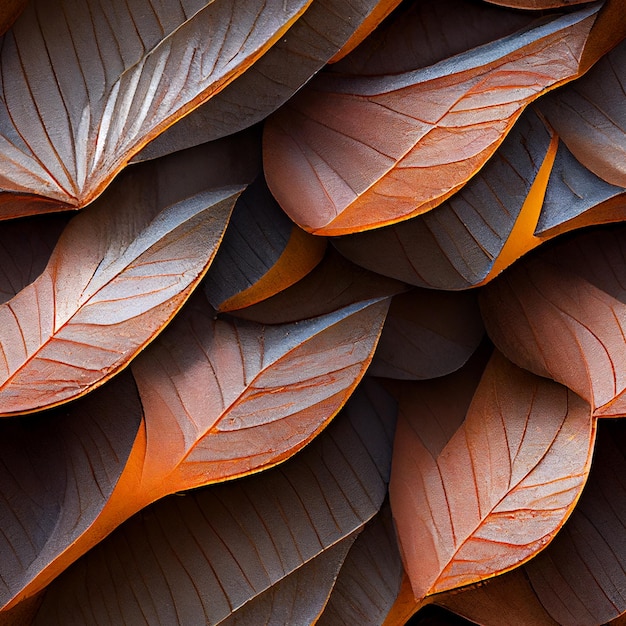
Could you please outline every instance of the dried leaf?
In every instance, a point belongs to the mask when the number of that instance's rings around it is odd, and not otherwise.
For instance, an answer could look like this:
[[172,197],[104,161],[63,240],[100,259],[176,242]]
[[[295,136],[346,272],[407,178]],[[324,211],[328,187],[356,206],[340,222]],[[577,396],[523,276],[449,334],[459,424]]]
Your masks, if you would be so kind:
[[622,42],[599,61],[589,72],[574,83],[552,94],[539,104],[541,109],[573,154],[582,164],[607,182],[620,187],[626,187],[626,112],[623,105],[624,90],[626,89],[626,42]]
[[558,139],[535,112],[529,109],[521,118],[487,165],[453,197],[424,215],[381,229],[339,238],[335,243],[340,252],[363,267],[419,286],[442,289],[461,289],[486,283],[526,252],[542,242],[534,233],[538,221],[557,149]]
[[556,622],[563,626],[592,626],[605,623],[626,611],[626,548],[623,529],[626,522],[626,490],[622,477],[626,469],[626,427],[623,420],[600,423],[594,462],[587,484],[577,505],[568,521],[548,548],[525,566],[531,584],[540,601]]
[[357,266],[348,261],[333,249],[329,248],[324,258],[318,266],[297,283],[268,299],[246,308],[232,311],[237,317],[268,324],[289,323],[329,313],[363,300],[389,296],[407,290],[406,285],[395,280],[375,274]]
[[378,626],[382,623],[398,593],[403,575],[403,569],[397,546],[390,509],[387,503],[381,510],[364,528],[348,553],[324,611],[317,622],[317,626],[334,626],[359,624],[363,626]]
[[623,227],[616,227],[610,231],[599,231],[581,235],[514,266],[504,275],[485,289],[480,300],[487,331],[498,347],[515,363],[540,375],[562,382],[588,401],[597,416],[621,416],[626,414],[626,350],[624,340],[626,309],[624,303],[626,232]]
[[475,294],[469,292],[451,293],[418,289],[394,296],[374,358],[368,372],[373,375],[399,379],[420,380],[446,375],[460,368],[478,347],[484,332]]
[[338,52],[343,46],[356,45],[358,38],[366,35],[378,19],[382,19],[380,12],[390,10],[399,0],[313,0],[304,13],[274,45],[251,67],[209,100],[154,139],[134,157],[135,161],[150,159],[236,132],[262,120],[281,106]]
[[416,384],[400,398],[400,415],[394,447],[394,462],[390,490],[391,504],[405,566],[416,598],[466,585],[501,573],[530,559],[552,539],[574,507],[589,470],[596,426],[587,404],[566,388],[521,370],[496,353],[491,359],[474,394],[475,362],[447,378]]
[[[135,153],[178,118],[214,94],[260,57],[304,10],[311,0],[230,0],[154,3],[150,0],[116,2],[104,8],[97,0],[33,0],[3,40],[0,77],[5,96],[0,107],[0,187],[11,194],[9,200],[1,204],[3,218],[50,209],[48,201],[38,208],[29,193],[56,201],[60,207],[81,207],[94,200]],[[22,202],[13,194],[26,194],[30,201]]]
[[283,291],[305,276],[322,260],[326,247],[326,240],[306,233],[290,221],[272,197],[263,179],[259,178],[246,189],[237,201],[223,240],[204,281],[205,290],[209,301],[216,310],[226,312],[250,306]]
[[8,30],[24,9],[28,2],[28,0],[4,0],[0,8],[0,36]]
[[187,178],[167,187],[168,175],[153,184],[161,172],[158,164],[148,164],[143,169],[130,172],[93,206],[70,222],[58,242],[43,274],[0,308],[0,414],[7,415],[53,406],[82,394],[103,382],[128,363],[163,327],[183,303],[206,270],[220,242],[233,206],[242,186],[209,190],[202,188],[195,196]]
[[[326,431],[302,453],[285,464],[256,476],[171,498],[141,512],[93,550],[50,586],[35,623],[61,624],[114,622],[131,624],[144,619],[151,623],[223,624],[228,617],[246,609],[246,604],[297,572],[314,559],[321,558],[360,528],[377,512],[386,494],[395,415],[378,413],[364,398],[355,412],[348,407]],[[245,623],[265,623],[258,617]],[[295,617],[291,623],[308,623]]]
[[283,460],[298,450],[323,428],[344,403],[364,373],[372,356],[389,304],[388,299],[368,300],[307,321],[268,327],[245,321],[215,319],[205,299],[199,293],[181,313],[160,340],[136,359],[132,366],[145,410],[147,439],[145,451],[137,451],[138,458],[143,459],[139,488],[145,504],[176,490],[187,489],[255,471]]
[[288,215],[305,230],[323,235],[339,235],[383,226],[423,213],[440,203],[464,184],[491,156],[528,103],[548,89],[577,76],[579,56],[599,7],[591,7],[569,14],[424,69],[380,77],[320,75],[266,123],[264,138],[264,167],[269,188]]

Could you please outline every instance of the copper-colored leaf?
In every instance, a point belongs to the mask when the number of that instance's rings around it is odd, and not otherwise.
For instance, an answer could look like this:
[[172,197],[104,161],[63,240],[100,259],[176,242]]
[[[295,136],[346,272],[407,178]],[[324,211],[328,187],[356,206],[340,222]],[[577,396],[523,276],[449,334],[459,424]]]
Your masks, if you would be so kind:
[[306,275],[322,260],[326,247],[326,240],[306,233],[290,221],[271,196],[263,179],[259,178],[245,190],[236,203],[226,233],[204,282],[207,297],[215,309],[222,312],[234,310],[249,306],[283,291]]
[[619,45],[604,57],[584,76],[570,85],[549,96],[539,105],[570,150],[579,161],[598,176],[610,183],[622,187],[626,187],[626,111],[624,105],[624,91],[626,87],[626,41]]
[[487,288],[481,296],[481,306],[488,333],[500,349],[512,360],[525,368],[563,383],[589,401],[597,415],[618,416],[626,414],[626,345],[623,340],[626,323],[626,308],[624,304],[624,286],[626,282],[626,230],[620,226],[611,230],[585,234],[518,264]]
[[262,120],[281,106],[317,72],[342,46],[353,45],[382,17],[381,13],[390,10],[400,0],[313,0],[304,13],[274,45],[252,66],[204,104],[179,121],[153,140],[134,157],[135,161],[153,158],[233,133]]
[[415,385],[400,398],[400,416],[394,447],[394,462],[390,487],[391,503],[404,562],[416,598],[476,582],[507,570],[531,558],[550,541],[573,509],[588,473],[596,426],[588,405],[565,387],[522,371],[496,352],[488,364],[474,394],[475,360],[470,361],[471,367],[445,378]]
[[11,26],[24,9],[28,1],[29,0],[3,0],[2,4],[0,7],[0,35],[4,34]]
[[424,212],[442,202],[467,181],[494,152],[526,105],[547,89],[577,76],[579,56],[597,11],[597,6],[576,11],[424,69],[380,77],[353,77],[329,74],[316,78],[266,124],[264,138],[264,165],[268,185],[281,206],[298,225],[317,234],[339,235],[369,229],[396,222]]
[[51,406],[75,397],[100,384],[122,367],[160,331],[182,304],[204,273],[218,246],[237,196],[243,187],[227,187],[216,190],[193,189],[188,177],[175,182],[169,177],[176,172],[161,171],[158,164],[148,164],[141,169],[130,172],[93,206],[70,222],[58,242],[43,274],[0,308],[0,414],[7,415]]
[[[143,620],[164,624],[225,624],[247,610],[245,605],[305,567],[326,554],[359,529],[377,512],[386,494],[395,414],[377,412],[364,401],[355,412],[348,407],[315,442],[291,461],[267,472],[226,485],[220,485],[163,501],[140,513],[93,550],[49,587],[36,623],[57,624],[112,622],[130,624]],[[296,604],[293,618],[279,623],[305,624],[310,622],[299,618]],[[265,623],[260,613],[251,618],[245,624]],[[306,597],[297,599],[306,606]]]
[[390,509],[387,503],[374,519],[370,520],[358,537],[347,555],[325,609],[316,624],[320,626],[348,626],[356,624],[363,626],[379,626],[384,620],[398,593],[403,575],[403,569],[397,546]]
[[624,540],[624,527],[626,523],[626,488],[622,477],[626,471],[626,426],[622,420],[600,423],[594,462],[587,485],[571,517],[547,549],[527,564],[525,568],[533,588],[540,601],[556,622],[562,626],[592,626],[605,623],[626,612],[626,546]]
[[288,323],[328,313],[357,302],[373,298],[389,296],[406,290],[407,286],[393,279],[372,273],[348,261],[333,249],[329,248],[325,257],[318,266],[300,281],[270,298],[244,309],[232,311],[237,317],[268,324]]
[[550,616],[538,599],[529,581],[524,566],[486,581],[476,588],[445,593],[433,598],[436,603],[447,608],[455,613],[484,626],[560,626]]
[[421,286],[443,289],[461,289],[488,282],[521,255],[541,242],[534,234],[557,148],[557,137],[531,109],[521,118],[487,165],[454,196],[427,214],[381,229],[340,238],[335,244],[340,251],[353,261],[369,269]]
[[[260,57],[302,12],[311,0],[227,0],[156,3],[149,0],[114,1],[105,6],[95,0],[33,0],[3,40],[0,77],[4,96],[0,108],[0,185],[4,191],[20,194],[37,194],[65,206],[80,207],[94,199],[137,151],[179,117],[210,97]],[[1,203],[3,218],[38,211],[36,203],[19,201],[11,195],[10,202]],[[50,210],[47,202],[38,210]]]
[[56,409],[45,415],[17,418],[0,422],[0,571],[0,607],[16,596],[31,579],[45,571],[50,562],[62,556],[63,552],[89,528],[105,507],[125,467],[141,423],[142,413],[138,394],[131,375],[123,373],[101,389],[62,409]]
[[137,452],[143,460],[139,488],[149,502],[175,490],[186,489],[247,473],[282,461],[299,449],[324,427],[346,400],[369,364],[389,305],[388,299],[365,301],[317,318],[292,324],[266,327],[250,322],[215,318],[202,294],[198,294],[154,345],[135,360],[132,367],[139,388],[146,417],[147,440],[145,454]]
[[468,292],[450,293],[417,289],[394,296],[369,373],[374,375],[400,379],[426,379],[446,375],[460,368],[469,358],[478,346],[483,336],[484,331],[475,294]]

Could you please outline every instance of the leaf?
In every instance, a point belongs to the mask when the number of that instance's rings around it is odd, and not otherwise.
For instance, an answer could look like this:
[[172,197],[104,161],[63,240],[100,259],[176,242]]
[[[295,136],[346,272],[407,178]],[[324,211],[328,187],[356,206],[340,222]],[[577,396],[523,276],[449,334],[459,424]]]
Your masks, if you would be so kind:
[[484,626],[516,626],[520,624],[527,626],[558,626],[538,600],[523,566],[507,573],[485,581],[479,587],[441,594],[434,601],[457,614]]
[[4,0],[0,9],[0,36],[8,30],[24,9],[28,2],[28,0]]
[[405,566],[416,598],[466,585],[501,573],[530,559],[552,539],[574,507],[588,473],[595,434],[595,424],[587,404],[566,388],[519,369],[496,352],[488,364],[475,391],[476,363],[446,378],[414,385],[400,400],[400,415],[394,447],[394,462],[390,487],[391,504]]
[[145,504],[174,491],[195,487],[249,473],[280,462],[298,450],[322,429],[343,405],[364,373],[372,356],[389,304],[387,299],[368,300],[317,318],[292,324],[266,327],[245,321],[215,319],[204,298],[200,295],[193,299],[158,342],[139,356],[132,365],[145,412],[147,438],[145,451],[137,450],[137,457],[143,460],[139,488]]
[[626,358],[623,327],[625,323],[624,290],[626,266],[624,262],[626,234],[623,227],[615,227],[610,231],[600,231],[584,234],[517,265],[481,293],[481,308],[488,333],[496,345],[515,363],[540,375],[562,382],[591,403],[595,416],[622,416],[626,411]]
[[348,55],[335,64],[326,67],[323,71],[345,74],[367,76],[377,76],[400,73],[426,67],[515,33],[536,21],[536,15],[510,11],[484,3],[477,3],[466,0],[422,0],[416,3],[401,3],[394,13],[384,22],[360,45]]
[[47,414],[0,421],[0,528],[0,607],[19,594],[26,582],[45,569],[51,561],[61,557],[66,548],[79,538],[101,514],[114,490],[130,455],[142,418],[141,403],[134,383],[130,374],[122,373],[103,388],[61,409],[55,409]]
[[320,75],[266,123],[264,134],[264,167],[269,189],[289,216],[304,229],[319,235],[341,235],[391,224],[428,211],[460,188],[491,156],[528,103],[548,89],[577,76],[579,56],[598,9],[592,6],[566,15],[426,68],[380,77]]
[[623,96],[626,85],[626,42],[623,42],[598,61],[588,73],[573,84],[554,93],[541,102],[541,109],[574,155],[582,164],[608,183],[626,188],[626,113],[623,106]]
[[356,263],[374,271],[423,287],[443,289],[461,289],[486,283],[523,254],[542,242],[534,234],[556,153],[558,140],[537,114],[530,110],[523,115],[487,165],[457,193],[441,205],[421,216],[381,229],[340,238],[334,243],[340,252]]
[[406,290],[406,286],[398,281],[372,273],[349,262],[330,247],[323,260],[308,274],[298,282],[268,299],[246,308],[232,311],[237,317],[268,324],[288,323],[333,312],[343,307],[368,299],[390,296]]
[[322,260],[326,247],[326,240],[306,233],[293,224],[275,202],[262,178],[258,178],[241,195],[236,204],[222,243],[204,280],[204,286],[209,301],[216,310],[223,312],[246,307],[279,293],[305,276]]
[[396,542],[390,508],[387,503],[374,518],[370,520],[358,537],[348,553],[324,611],[317,622],[317,626],[332,626],[358,624],[365,626],[378,626],[382,623],[398,593],[403,573],[402,565]]
[[481,341],[484,331],[475,295],[468,292],[456,294],[418,289],[394,296],[372,364],[367,372],[373,375],[399,379],[420,380],[446,375],[460,368],[470,357]]
[[118,1],[106,8],[94,0],[33,0],[3,40],[0,77],[5,98],[0,109],[0,186],[11,194],[11,201],[2,203],[2,218],[51,209],[49,203],[22,202],[12,194],[36,194],[59,203],[59,208],[84,206],[96,198],[136,152],[174,121],[217,92],[263,54],[299,16],[309,3],[305,0],[258,0],[243,2],[230,0],[154,3],[149,0]]
[[[258,596],[321,557],[358,530],[377,512],[386,494],[395,415],[379,413],[365,401],[356,412],[348,407],[310,447],[287,463],[259,475],[164,500],[137,515],[88,554],[49,587],[36,623],[110,622],[131,624],[143,619],[151,623],[220,624],[232,614],[236,615]],[[295,617],[291,623],[309,623]],[[264,623],[259,618],[246,623]]]
[[603,624],[626,612],[626,550],[623,539],[623,529],[626,522],[626,493],[622,477],[626,468],[626,429],[622,420],[600,423],[597,446],[592,470],[579,502],[565,525],[548,548],[525,566],[531,584],[540,601],[556,622],[564,626],[573,625],[579,626]]
[[241,185],[212,190],[200,187],[195,196],[187,178],[167,187],[168,175],[155,186],[154,179],[161,173],[158,165],[149,165],[144,169],[131,172],[87,211],[73,219],[62,234],[43,274],[0,308],[0,414],[9,415],[52,406],[78,396],[99,385],[123,367],[160,331],[182,304],[203,275],[219,244]]
[[365,36],[384,12],[396,5],[399,0],[354,0],[347,2],[340,0],[314,0],[288,30],[260,59],[217,94],[154,139],[134,157],[135,161],[150,159],[204,142],[228,135],[259,122],[280,107],[344,46],[356,45],[357,38]]

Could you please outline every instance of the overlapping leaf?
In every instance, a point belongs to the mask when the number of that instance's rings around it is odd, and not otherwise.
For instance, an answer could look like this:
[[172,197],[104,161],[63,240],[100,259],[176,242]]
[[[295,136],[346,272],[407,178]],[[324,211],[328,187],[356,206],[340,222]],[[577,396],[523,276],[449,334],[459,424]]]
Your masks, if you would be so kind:
[[292,219],[307,230],[319,234],[338,235],[382,226],[420,214],[439,204],[466,182],[492,155],[526,105],[544,91],[577,75],[580,54],[599,7],[579,10],[426,68],[382,77],[353,77],[328,74],[317,78],[267,122],[264,138],[264,165],[268,184],[274,196]]
[[230,311],[249,306],[283,291],[302,278],[320,262],[326,249],[326,239],[307,234],[290,221],[271,196],[264,181],[260,177],[245,190],[236,203],[227,231],[204,282],[206,294],[213,307],[219,311]]
[[4,34],[10,27],[24,9],[28,1],[29,0],[5,0],[0,8],[0,35]]
[[146,416],[146,449],[136,454],[143,460],[139,489],[153,500],[175,489],[189,488],[254,471],[285,459],[309,441],[341,407],[367,368],[383,324],[389,303],[388,299],[368,300],[307,321],[267,327],[244,321],[216,319],[200,293],[189,304],[159,341],[135,360],[132,367],[140,392]]
[[33,0],[4,39],[0,59],[0,75],[3,97],[0,108],[0,185],[8,195],[0,205],[3,218],[50,209],[49,202],[39,206],[30,193],[52,200],[63,206],[81,207],[94,199],[137,151],[167,126],[227,84],[265,52],[309,4],[310,0],[228,0],[155,3],[148,0],[115,1],[106,7],[94,0]]
[[[321,562],[331,557],[330,551],[340,552],[331,558],[338,562],[349,546],[344,543],[376,513],[385,498],[391,454],[394,414],[379,413],[364,396],[358,396],[358,410],[348,408],[308,449],[285,465],[228,485],[220,485],[159,503],[137,515],[50,586],[35,623],[117,622],[134,623],[138,618],[157,623],[220,624],[243,623],[265,623],[267,603],[251,604],[283,581],[287,586],[306,582],[305,569],[316,570],[316,575],[328,577]],[[298,596],[292,620],[277,623],[309,623],[299,611],[320,594],[310,589]],[[280,616],[281,605],[277,603],[274,623]]]
[[491,359],[476,389],[476,360],[457,373],[430,383],[418,383],[400,399],[400,415],[394,448],[394,464],[390,489],[391,503],[404,562],[416,598],[472,583],[505,571],[531,558],[552,539],[574,507],[588,473],[596,427],[588,405],[566,388],[521,370],[496,353]]
[[484,333],[476,299],[473,293],[452,293],[415,289],[406,293],[396,295],[393,299],[373,361],[368,371],[372,375],[401,379],[427,379],[445,375],[457,370],[467,361],[478,346]]
[[284,103],[332,58],[355,46],[400,0],[362,0],[347,2],[343,0],[314,0],[299,19],[289,29],[285,37],[281,38],[253,65],[220,92],[153,140],[135,156],[135,161],[153,158],[233,133],[262,120]]
[[51,406],[75,397],[100,384],[122,367],[161,330],[185,300],[208,266],[222,237],[233,205],[243,186],[201,191],[192,196],[189,186],[178,184],[162,195],[151,180],[160,173],[157,166],[148,166],[141,173],[133,172],[86,212],[76,217],[63,232],[43,274],[0,308],[0,414],[7,415]]
[[489,335],[500,349],[512,360],[527,369],[562,382],[589,401],[597,415],[618,416],[626,414],[626,346],[624,339],[626,312],[624,301],[626,232],[622,226],[612,230],[585,234],[515,266],[486,289],[481,297],[481,307]]

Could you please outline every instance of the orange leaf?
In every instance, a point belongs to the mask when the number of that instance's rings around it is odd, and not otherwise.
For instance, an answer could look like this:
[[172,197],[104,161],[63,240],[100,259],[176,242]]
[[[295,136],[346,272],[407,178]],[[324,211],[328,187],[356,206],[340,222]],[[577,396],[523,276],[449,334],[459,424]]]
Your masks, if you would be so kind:
[[[304,10],[311,0],[227,0],[159,3],[137,0],[104,6],[97,1],[77,2],[70,0],[33,0],[3,40],[1,77],[4,96],[0,110],[0,185],[4,191],[20,194],[35,194],[58,202],[59,208],[84,206],[98,196],[130,158],[161,131],[222,88],[260,57]],[[11,202],[2,203],[2,218],[37,212],[37,205],[11,197]],[[38,210],[50,210],[46,201]]]
[[370,229],[403,220],[431,209],[463,185],[492,155],[526,105],[544,91],[577,76],[580,53],[599,7],[590,7],[566,15],[424,69],[380,77],[321,75],[266,123],[264,138],[264,167],[269,188],[288,215],[305,230],[324,235],[338,235]]
[[390,496],[404,562],[416,598],[466,585],[501,573],[530,559],[552,539],[574,507],[589,471],[595,428],[588,405],[566,388],[521,370],[496,353],[489,362],[474,394],[475,364],[443,379],[417,384],[400,399],[400,417],[396,434]]

